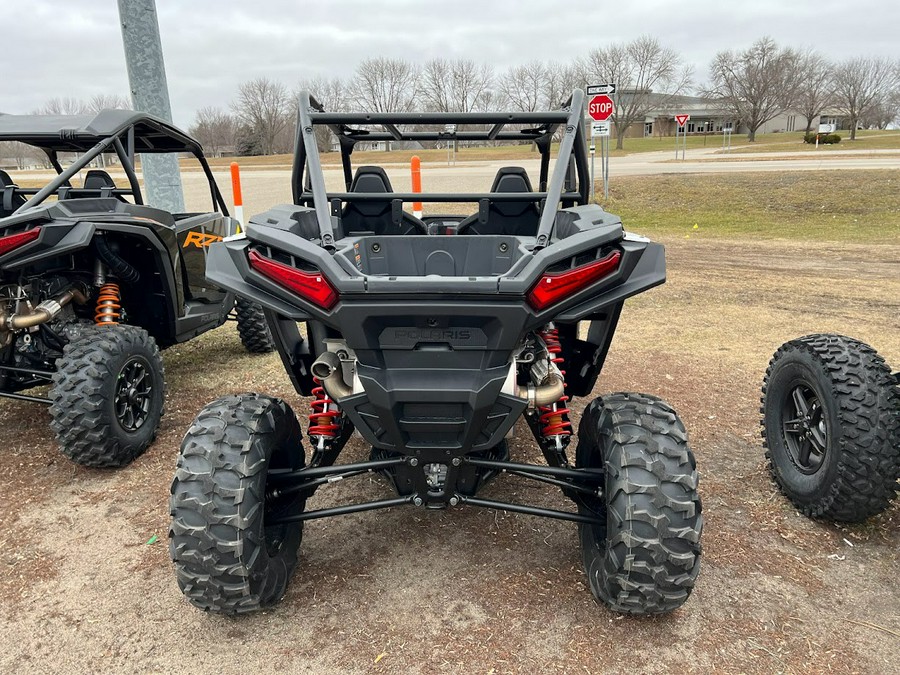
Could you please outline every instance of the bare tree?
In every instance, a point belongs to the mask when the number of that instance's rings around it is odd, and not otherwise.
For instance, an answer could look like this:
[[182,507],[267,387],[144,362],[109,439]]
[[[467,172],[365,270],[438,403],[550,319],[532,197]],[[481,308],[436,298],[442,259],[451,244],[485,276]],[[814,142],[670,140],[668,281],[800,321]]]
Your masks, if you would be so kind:
[[116,94],[95,94],[87,104],[87,108],[92,112],[98,112],[105,109],[113,109],[128,110],[132,109],[132,105],[129,99],[124,96]]
[[487,64],[478,65],[473,60],[461,59],[456,60],[434,59],[425,64],[421,77],[421,92],[426,104],[429,109],[440,112],[470,112],[485,109],[486,95],[490,90],[493,79],[493,69]]
[[[298,105],[300,91],[307,90],[327,111],[338,112],[347,110],[348,94],[346,82],[338,78],[316,77],[300,81],[294,96],[294,109]],[[319,152],[327,152],[331,150],[334,135],[328,127],[318,125],[314,127]],[[292,113],[293,120],[290,126],[291,130],[296,132],[296,115]]]
[[274,154],[280,136],[288,124],[289,116],[290,98],[284,84],[262,77],[240,84],[237,98],[232,104],[232,108],[239,121],[246,127],[250,129],[260,152],[264,154]]
[[498,90],[504,100],[505,104],[517,111],[526,112],[533,112],[545,107],[545,99],[548,79],[547,68],[543,62],[534,60],[522,65],[513,67],[506,71],[498,80]]
[[831,83],[831,74],[832,66],[821,54],[809,48],[801,56],[797,71],[798,81],[796,95],[796,107],[806,121],[804,135],[810,134],[813,120],[821,115],[821,113],[833,103],[833,99]]
[[840,63],[835,67],[833,79],[834,85],[835,107],[849,118],[850,140],[855,140],[857,127],[861,120],[870,115],[876,107],[885,103],[900,81],[900,66],[886,58],[856,57]]
[[36,114],[49,115],[69,115],[84,114],[90,111],[89,105],[82,100],[72,97],[54,97],[43,104],[36,112]]
[[195,121],[189,130],[190,134],[199,141],[208,155],[213,156],[219,156],[227,149],[234,149],[237,124],[235,118],[231,115],[217,107],[208,106],[197,110]]
[[545,69],[545,80],[544,101],[549,109],[559,108],[569,97],[574,89],[585,86],[583,70],[576,64],[565,64],[557,62],[549,62]]
[[406,112],[414,108],[418,88],[419,70],[410,62],[400,59],[393,59],[379,57],[366,59],[359,64],[351,84],[355,104],[365,109],[376,112]]
[[617,138],[616,149],[623,149],[625,133],[632,124],[643,121],[651,110],[668,107],[673,96],[682,93],[691,82],[692,72],[683,65],[681,55],[673,49],[662,46],[656,38],[644,35],[628,43],[618,43],[591,51],[581,65],[584,78],[601,83],[615,83],[617,87],[616,107],[612,116]]
[[765,37],[756,41],[750,48],[740,52],[728,50],[717,53],[710,67],[710,88],[702,93],[717,100],[724,111],[728,113],[748,127],[748,141],[754,141],[757,130],[764,124],[788,110],[795,103],[798,78],[798,56],[792,49],[779,47],[771,38]]

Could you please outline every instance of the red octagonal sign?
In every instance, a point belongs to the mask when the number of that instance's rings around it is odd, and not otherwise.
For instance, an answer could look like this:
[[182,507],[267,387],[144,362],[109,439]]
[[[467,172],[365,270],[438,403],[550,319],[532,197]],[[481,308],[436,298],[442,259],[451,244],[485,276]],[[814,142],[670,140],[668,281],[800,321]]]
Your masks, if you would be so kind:
[[588,112],[591,118],[597,121],[606,121],[613,113],[614,109],[613,100],[606,94],[593,97],[588,104]]

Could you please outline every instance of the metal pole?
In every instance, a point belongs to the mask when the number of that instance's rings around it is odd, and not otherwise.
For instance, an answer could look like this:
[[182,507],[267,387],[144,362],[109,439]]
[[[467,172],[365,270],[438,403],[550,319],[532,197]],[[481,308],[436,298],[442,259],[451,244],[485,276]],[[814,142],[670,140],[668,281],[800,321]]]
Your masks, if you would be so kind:
[[[118,0],[119,13],[128,74],[133,105],[136,110],[147,112],[167,121],[172,122],[172,116],[164,64],[155,0]],[[173,153],[157,155],[142,154],[141,167],[149,205],[176,213],[185,211],[181,179],[177,155]]]
[[[590,193],[591,201],[593,201],[595,192],[594,181],[595,183],[595,137],[593,131],[593,124],[592,126],[592,133],[589,146],[591,159],[590,182]],[[601,139],[601,148],[602,146],[602,137]]]

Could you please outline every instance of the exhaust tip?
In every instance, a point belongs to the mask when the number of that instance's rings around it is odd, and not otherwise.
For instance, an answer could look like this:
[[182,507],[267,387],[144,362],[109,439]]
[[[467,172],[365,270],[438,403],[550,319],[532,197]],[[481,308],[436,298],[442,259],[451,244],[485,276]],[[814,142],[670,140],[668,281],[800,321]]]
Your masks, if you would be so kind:
[[315,361],[312,366],[311,369],[313,376],[321,380],[326,378],[331,375],[334,369],[328,364],[321,361]]
[[323,380],[331,376],[340,366],[340,361],[336,354],[326,351],[321,354],[314,362],[311,367],[311,371],[314,377]]

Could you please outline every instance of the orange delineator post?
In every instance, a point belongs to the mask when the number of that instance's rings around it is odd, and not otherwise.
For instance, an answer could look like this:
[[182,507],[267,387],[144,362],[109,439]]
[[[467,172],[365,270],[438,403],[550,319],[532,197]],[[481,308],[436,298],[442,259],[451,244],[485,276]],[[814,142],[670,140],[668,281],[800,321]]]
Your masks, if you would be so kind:
[[[421,162],[419,156],[413,156],[411,159],[412,192],[417,193],[422,193],[421,172]],[[413,215],[420,219],[422,215],[422,202],[413,202]]]
[[239,166],[237,162],[231,162],[230,167],[234,207],[234,215],[238,223],[237,232],[240,233],[243,223],[243,206]]

